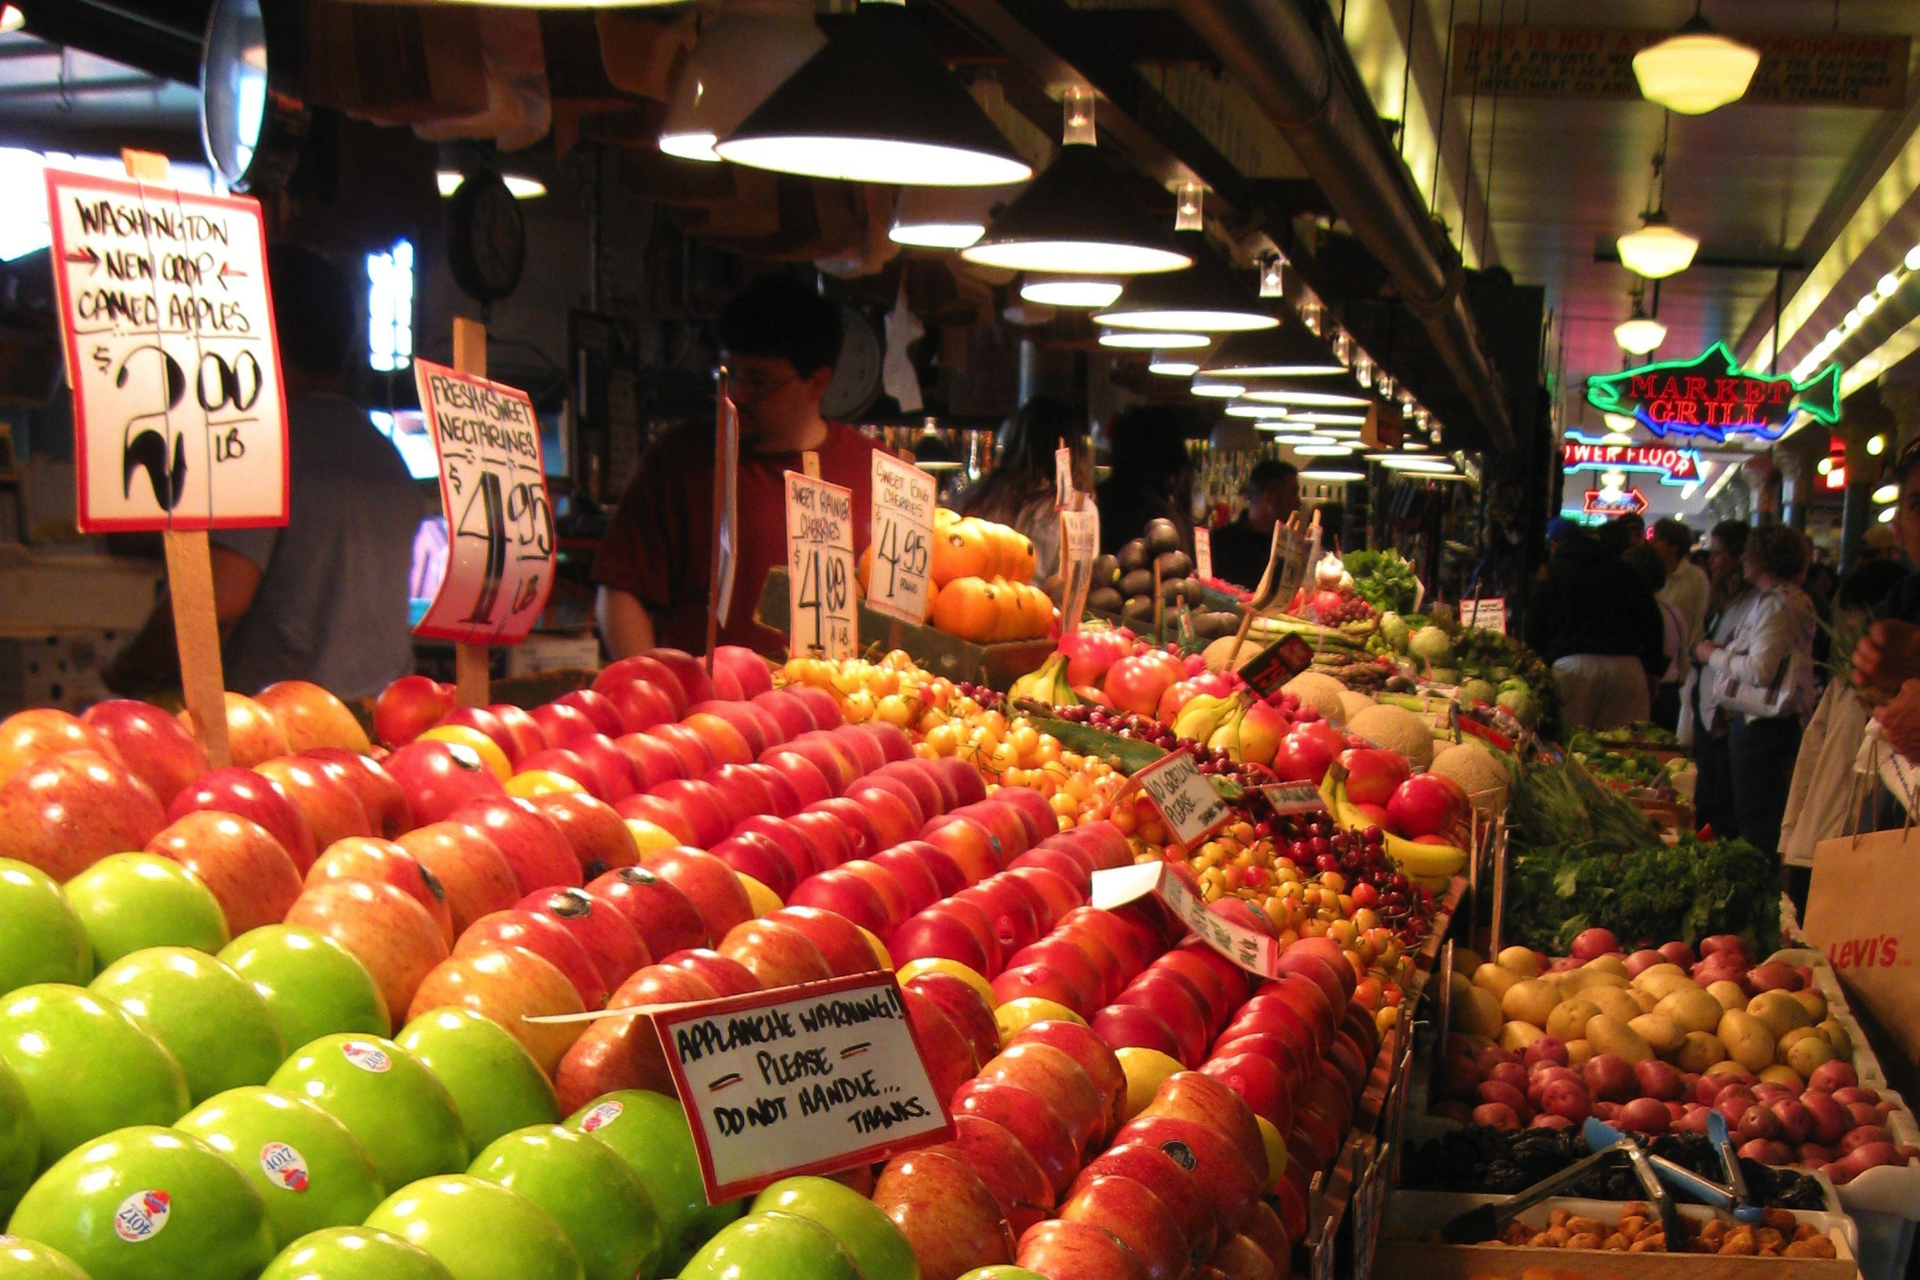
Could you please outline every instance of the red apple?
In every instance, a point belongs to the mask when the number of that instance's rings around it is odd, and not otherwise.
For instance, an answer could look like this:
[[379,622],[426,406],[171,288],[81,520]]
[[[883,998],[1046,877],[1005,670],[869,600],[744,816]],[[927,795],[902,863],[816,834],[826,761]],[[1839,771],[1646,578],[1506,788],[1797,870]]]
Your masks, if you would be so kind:
[[576,738],[565,747],[584,762],[598,783],[598,797],[611,805],[640,789],[640,781],[632,761],[616,744],[613,739],[601,734],[590,734]]
[[1187,1236],[1171,1211],[1148,1187],[1130,1178],[1119,1176],[1098,1176],[1078,1183],[1060,1210],[1060,1220],[1069,1223],[1085,1223],[1103,1229],[1121,1241],[1141,1264],[1149,1280],[1184,1280],[1190,1265]]
[[729,821],[729,831],[751,815],[775,813],[774,797],[760,774],[751,771],[759,766],[732,764],[721,764],[702,780],[716,789]]
[[698,976],[722,996],[746,994],[763,989],[752,971],[738,961],[706,948],[694,948],[670,954],[662,963],[669,967],[685,970]]
[[439,925],[412,895],[388,883],[362,880],[328,880],[307,887],[288,911],[284,923],[316,930],[338,942],[367,968],[382,996],[390,1019],[397,1026],[405,1018],[416,990],[436,965],[448,958],[448,949]]
[[883,938],[891,933],[888,907],[875,885],[847,868],[841,867],[817,874],[800,883],[787,900],[790,905],[807,906],[835,913]]
[[1136,1116],[1115,1134],[1114,1146],[1135,1140],[1164,1150],[1189,1171],[1203,1196],[1214,1206],[1222,1235],[1236,1231],[1258,1201],[1259,1180],[1231,1140],[1204,1125],[1182,1117],[1160,1114]]
[[941,1152],[922,1150],[895,1157],[882,1169],[872,1194],[873,1203],[901,1230],[925,1280],[953,1280],[977,1268],[1011,1263],[1014,1259],[1014,1243],[1006,1221],[990,1188],[967,1163]]
[[855,857],[868,859],[875,853],[895,842],[883,841],[877,824],[865,805],[840,795],[809,806],[809,811],[829,814],[840,822],[852,837]]
[[877,853],[870,861],[890,874],[906,897],[905,915],[911,915],[940,900],[944,896],[929,864],[914,852],[911,841]]
[[1043,999],[1061,1005],[1084,1019],[1096,1007],[1086,989],[1074,984],[1061,972],[1041,964],[1028,964],[1002,970],[992,979],[992,988],[997,1006],[1025,998]]
[[[536,953],[520,947],[489,944],[445,959],[421,981],[411,1006],[401,1015],[410,1021],[437,1007],[463,1007],[503,1027],[521,1043],[543,1071],[551,1077],[572,1045],[582,1036],[585,1023],[534,1023],[527,1018],[583,1012],[577,990],[556,967]],[[646,1024],[647,1038],[657,1046],[658,1038]]]
[[874,781],[886,779],[900,783],[912,794],[924,821],[945,813],[947,807],[946,796],[931,774],[913,759],[891,761],[869,777]]
[[1151,1011],[1173,1032],[1181,1048],[1178,1058],[1190,1066],[1196,1066],[1204,1060],[1209,1041],[1207,1016],[1202,996],[1185,979],[1166,971],[1148,969],[1116,998],[1116,1004],[1135,1005]]
[[714,683],[703,661],[681,650],[663,647],[650,650],[647,655],[669,670],[686,694],[689,704],[706,701],[714,697]]
[[504,788],[496,776],[472,750],[461,745],[437,741],[413,742],[396,750],[383,761],[383,766],[401,787],[416,823],[425,824],[442,820],[467,803],[485,797],[504,797]]
[[800,736],[767,753],[767,763],[776,763],[776,757],[784,753],[798,754],[811,762],[821,773],[833,794],[838,795],[860,775],[855,759],[828,734],[817,731]]
[[141,848],[167,824],[167,816],[150,788],[118,761],[92,751],[72,751],[29,762],[0,784],[0,856],[30,863],[59,882],[69,880],[103,856]]
[[976,883],[1004,869],[996,848],[997,838],[990,829],[977,820],[956,811],[931,820],[922,829],[918,838],[939,848],[957,863],[970,883]]
[[922,824],[916,799],[906,786],[896,780],[869,776],[859,780],[847,790],[844,798],[865,808],[876,833],[878,848],[888,848],[914,837]]
[[719,763],[705,739],[691,727],[677,723],[662,723],[642,731],[641,736],[654,738],[665,743],[678,754],[685,768],[685,776],[691,778],[703,777]]
[[792,787],[798,798],[800,809],[830,798],[835,792],[833,783],[813,758],[803,752],[787,749],[775,749],[761,757],[759,763],[783,776]]
[[520,763],[519,772],[546,772],[570,779],[579,784],[586,793],[603,802],[618,804],[618,800],[609,800],[609,794],[601,777],[584,757],[569,747],[553,747],[541,749],[527,756]]
[[791,896],[798,881],[796,869],[783,848],[769,837],[751,832],[740,832],[715,844],[709,852],[740,874],[750,877],[765,886],[784,902]]
[[529,802],[514,797],[492,796],[471,800],[450,813],[452,820],[470,823],[489,837],[512,868],[522,895],[553,886],[579,886],[582,882],[582,869],[567,840],[555,823]]
[[1191,1120],[1232,1141],[1260,1185],[1265,1185],[1269,1171],[1266,1149],[1254,1113],[1240,1094],[1224,1080],[1200,1071],[1178,1072],[1162,1081],[1154,1097],[1142,1114],[1171,1116]]
[[1082,855],[1063,848],[1042,846],[1027,851],[1010,864],[1009,870],[1017,873],[1028,870],[1045,871],[1066,882],[1075,897],[1084,903],[1091,893],[1091,867]]
[[964,805],[953,811],[953,816],[972,818],[985,826],[994,838],[993,849],[1000,869],[1005,869],[1016,858],[1028,850],[1030,843],[1027,822],[1018,809],[990,798],[971,805]]
[[496,703],[486,708],[500,724],[514,744],[512,749],[507,751],[509,762],[517,769],[527,756],[544,749],[549,745],[538,724],[525,709],[509,703]]
[[1231,993],[1213,968],[1197,958],[1195,952],[1176,949],[1159,957],[1149,966],[1148,973],[1169,972],[1184,978],[1201,996],[1206,1014],[1209,1038],[1223,1029],[1232,1012],[1245,1001],[1245,986],[1243,982]]
[[692,948],[705,947],[709,940],[707,928],[693,902],[674,885],[652,871],[638,865],[622,867],[606,872],[585,886],[590,894],[611,904],[632,924],[653,956],[664,956]]
[[1196,1262],[1212,1254],[1219,1230],[1214,1209],[1197,1187],[1192,1173],[1170,1153],[1158,1147],[1137,1141],[1115,1144],[1088,1164],[1069,1191],[1076,1194],[1095,1179],[1116,1177],[1130,1179],[1153,1193],[1173,1216],[1187,1244],[1188,1257]]
[[886,928],[874,931],[879,936],[885,936],[912,914],[907,893],[895,875],[885,867],[866,859],[851,859],[836,870],[855,875],[870,885],[880,897],[886,912]]
[[727,719],[707,711],[696,710],[688,713],[681,722],[684,727],[697,735],[717,763],[750,763],[755,756],[748,739]]
[[733,835],[754,834],[770,839],[781,848],[793,870],[797,883],[815,874],[822,869],[818,864],[818,851],[812,842],[787,818],[756,813],[735,826]]
[[609,738],[616,737],[628,731],[623,724],[623,719],[617,707],[604,695],[589,688],[571,691],[554,700],[556,704],[574,707],[582,712],[595,727],[596,732]]
[[[690,709],[685,721],[691,725],[696,715],[712,715],[724,721],[733,728],[745,744],[750,759],[757,758],[771,747],[784,740],[784,735],[779,732],[777,723],[767,713],[747,702],[716,699],[696,704]],[[775,732],[771,736],[768,731],[770,723]]]
[[729,931],[716,948],[721,955],[735,960],[748,969],[765,989],[830,979],[834,975],[824,957],[803,932],[788,924],[765,919],[743,921]]
[[997,873],[953,896],[955,900],[976,903],[988,915],[995,938],[1004,954],[1009,954],[1037,941],[1043,931],[1030,901],[1018,882]]
[[772,691],[772,677],[766,659],[752,649],[734,645],[723,645],[715,647],[712,658],[715,669],[725,669],[732,675],[746,697],[751,699]]
[[617,712],[621,731],[609,735],[617,738],[624,733],[637,733],[658,724],[675,721],[678,714],[672,695],[656,683],[642,679],[613,681],[595,691]]
[[1471,802],[1461,785],[1443,774],[1423,774],[1407,779],[1397,787],[1387,805],[1390,821],[1399,833],[1409,838],[1433,835],[1449,837],[1466,823],[1471,813]]
[[732,871],[720,860],[700,850],[682,846],[652,854],[642,859],[642,866],[667,880],[690,900],[700,915],[708,936],[713,939],[723,939],[734,926],[754,916],[745,891]]
[[570,746],[575,739],[603,731],[579,706],[562,702],[552,702],[533,708],[530,713],[549,746],[556,747]]
[[526,896],[516,903],[516,908],[548,916],[559,922],[581,945],[609,990],[616,989],[636,970],[652,962],[652,957],[640,934],[616,907],[578,888],[546,889]]
[[750,702],[768,712],[778,723],[782,732],[783,742],[820,727],[814,721],[805,701],[789,690],[768,690],[752,697]]
[[844,714],[837,699],[824,689],[806,685],[790,685],[789,690],[802,700],[810,712],[818,730],[828,730],[844,722]]
[[458,704],[454,685],[440,683],[422,675],[406,675],[388,684],[376,698],[373,714],[375,736],[388,748],[397,748],[413,741],[418,735],[436,724]]
[[1079,1151],[1074,1132],[1067,1122],[1040,1096],[1016,1084],[977,1077],[961,1086],[953,1096],[951,1105],[954,1115],[973,1114],[1007,1127],[1038,1164],[1058,1196],[1066,1191],[1079,1167]]
[[1086,1075],[1100,1097],[1103,1116],[1102,1138],[1118,1127],[1127,1092],[1127,1080],[1116,1055],[1088,1026],[1062,1019],[1050,1019],[1028,1024],[1007,1040],[1007,1048],[1029,1043],[1047,1045],[1071,1057]]
[[1078,994],[1079,1002],[1069,1005],[1085,1016],[1105,1002],[1107,980],[1088,953],[1075,944],[1067,935],[1055,933],[1007,956],[1007,969],[1001,974],[1002,979],[1020,967],[1036,966],[1059,975]]
[[858,776],[864,776],[876,772],[888,762],[888,756],[879,741],[865,731],[861,725],[848,724],[820,731],[838,745],[854,760]]
[[146,852],[159,854],[182,864],[200,878],[219,903],[233,937],[260,926],[280,923],[303,889],[300,875],[288,854],[265,828],[238,815],[216,811],[200,811],[186,814],[156,834],[145,846]]
[[1094,1280],[1153,1280],[1132,1249],[1111,1232],[1090,1222],[1053,1219],[1038,1223],[1021,1236],[1016,1255],[1017,1266],[1047,1277],[1083,1277]]
[[461,956],[492,947],[518,947],[535,953],[562,972],[574,988],[584,1008],[597,1009],[605,1005],[610,990],[593,958],[568,927],[550,914],[514,907],[482,917],[461,934],[452,954]]
[[924,866],[931,875],[938,890],[936,902],[965,888],[971,883],[961,866],[945,851],[925,841],[913,840],[901,843],[890,850],[885,850],[873,860],[884,866],[909,857]]
[[1136,1005],[1111,1004],[1095,1012],[1089,1021],[1090,1027],[1103,1042],[1116,1051],[1126,1047],[1139,1047],[1152,1049],[1184,1062],[1181,1044],[1166,1022],[1153,1012]]
[[791,926],[803,934],[817,947],[835,977],[872,972],[880,967],[880,962],[858,925],[835,913],[805,906],[789,906],[769,914],[768,920]]
[[0,720],[0,782],[27,765],[68,751],[90,751],[117,763],[124,763],[105,734],[81,719],[63,710],[51,708],[30,708]]
[[[440,725],[471,728],[486,735],[505,755],[510,765],[516,764],[516,754],[522,742],[490,708],[458,706],[448,712],[440,721]],[[541,745],[561,745],[558,741]]]
[[[627,1089],[643,1089],[672,1095],[674,1085],[651,1020],[643,1017],[621,1016],[591,1020],[552,1072],[560,1110],[576,1111],[605,1094]],[[712,1000],[720,994],[693,973],[657,964],[638,969],[623,986],[609,997],[608,1008]]]
[[255,771],[277,783],[306,820],[318,847],[322,849],[349,836],[373,836],[373,826],[353,790],[329,773],[318,763],[293,755],[264,761],[254,767]]
[[621,816],[610,806],[584,793],[548,792],[530,798],[529,803],[555,826],[567,841],[580,865],[583,879],[597,876],[612,868],[634,865],[638,860],[638,849]]
[[983,974],[989,971],[988,956],[985,946],[973,929],[942,906],[937,904],[908,919],[885,940],[896,967],[914,959],[927,958],[948,958]]
[[1041,1169],[1013,1134],[1001,1125],[977,1115],[965,1114],[955,1118],[953,1140],[927,1150],[950,1155],[976,1171],[992,1192],[1010,1226],[1017,1233],[1048,1217],[1057,1202],[1056,1192]]
[[914,757],[912,740],[905,730],[894,724],[878,720],[869,720],[857,726],[860,730],[876,740],[880,744],[885,761],[889,763],[906,762]]
[[339,748],[324,747],[311,749],[303,753],[306,758],[316,761],[328,775],[348,786],[359,800],[375,834],[390,840],[413,828],[414,822],[404,792],[384,768],[369,757]]
[[967,1041],[940,1008],[923,995],[910,990],[903,990],[902,997],[910,1027],[936,1096],[949,1097],[973,1076],[976,1066],[975,1056]]
[[1064,1121],[1085,1156],[1100,1150],[1110,1130],[1110,1103],[1075,1057],[1052,1045],[1033,1040],[1011,1045],[979,1068],[978,1080],[1014,1084],[1038,1096]]
[[394,841],[439,882],[444,892],[455,940],[479,917],[510,907],[521,895],[510,864],[485,832],[470,823],[445,820],[404,833]]
[[305,885],[310,888],[325,881],[358,879],[388,883],[412,896],[435,922],[449,948],[455,940],[451,911],[442,885],[404,846],[375,837],[349,836],[327,847],[306,874]]
[[1347,771],[1346,787],[1348,798],[1358,804],[1386,806],[1399,785],[1411,776],[1411,765],[1396,751],[1368,748],[1346,750],[1339,758]]
[[730,807],[717,787],[708,782],[692,779],[664,781],[647,794],[665,801],[681,814],[685,825],[693,830],[694,838],[690,843],[701,848],[710,848],[726,836],[733,824]]
[[[177,719],[158,708],[137,700],[117,699],[94,704],[79,719],[133,774],[149,785],[162,805],[170,805],[180,791],[208,770],[208,758],[198,742]],[[1,761],[0,776],[12,771]],[[11,719],[0,727],[4,731]]]
[[958,806],[961,802],[956,782],[949,776],[940,759],[924,759],[916,756],[902,763],[919,772],[933,784],[940,794],[940,803],[929,813],[944,813]]
[[615,743],[633,766],[637,783],[641,790],[646,790],[667,780],[692,776],[687,763],[679,751],[665,739],[641,731],[615,738]]
[[596,676],[591,687],[597,692],[608,694],[609,686],[635,681],[644,681],[653,685],[670,699],[675,719],[691,704],[686,691],[670,668],[650,655],[640,654],[617,660],[601,670]]
[[789,817],[789,824],[811,844],[815,852],[815,865],[822,870],[833,869],[856,856],[853,833],[835,816],[827,812],[803,810]]
[[969,1042],[978,1061],[985,1062],[997,1054],[1001,1048],[999,1032],[992,1009],[977,989],[954,975],[937,971],[928,971],[917,974],[902,984],[903,988],[916,991],[934,1001],[956,1025]]
[[765,813],[784,818],[799,812],[805,802],[793,782],[784,774],[768,765],[756,763],[737,767],[744,771],[744,775],[756,778],[766,790],[769,800]]

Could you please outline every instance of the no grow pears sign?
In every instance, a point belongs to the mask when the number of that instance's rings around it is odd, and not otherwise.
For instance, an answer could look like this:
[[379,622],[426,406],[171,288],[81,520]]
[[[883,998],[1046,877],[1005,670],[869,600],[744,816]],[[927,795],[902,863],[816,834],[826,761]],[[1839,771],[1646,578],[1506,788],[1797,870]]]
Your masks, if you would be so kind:
[[184,193],[161,184],[46,169],[51,235],[51,258],[75,409],[78,526],[86,532],[283,526],[288,522],[289,490],[285,413],[259,205],[254,200]]
[[1614,374],[1589,377],[1587,401],[1604,412],[1629,415],[1657,436],[1704,436],[1718,443],[1734,432],[1775,440],[1791,429],[1803,413],[1827,425],[1838,422],[1840,407],[1840,366],[1830,365],[1803,383],[1790,376],[1741,371],[1725,345],[1718,342],[1692,361],[1650,364]]

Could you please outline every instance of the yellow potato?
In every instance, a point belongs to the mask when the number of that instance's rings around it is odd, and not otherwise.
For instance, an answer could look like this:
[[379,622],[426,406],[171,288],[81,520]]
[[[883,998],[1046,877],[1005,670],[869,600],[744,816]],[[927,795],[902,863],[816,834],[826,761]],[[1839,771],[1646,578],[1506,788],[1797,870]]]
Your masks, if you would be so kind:
[[1778,1084],[1787,1088],[1797,1095],[1805,1088],[1803,1077],[1791,1067],[1777,1063],[1763,1069],[1757,1074],[1760,1081]]
[[1509,987],[1522,980],[1522,975],[1496,964],[1484,963],[1473,971],[1472,984],[1477,987],[1489,991],[1497,997],[1502,997]]
[[1590,1041],[1583,1037],[1567,1041],[1568,1065],[1573,1068],[1578,1069],[1595,1055],[1595,1050]]
[[1586,1025],[1591,1018],[1599,1014],[1600,1010],[1596,1004],[1583,998],[1574,998],[1561,1001],[1550,1013],[1545,1027],[1546,1033],[1567,1042],[1584,1038]]
[[1716,1064],[1726,1062],[1726,1051],[1718,1037],[1708,1032],[1694,1030],[1686,1033],[1682,1044],[1675,1057],[1676,1064],[1684,1071],[1696,1073],[1708,1072]]
[[1500,1008],[1507,1021],[1519,1021],[1543,1028],[1552,1010],[1559,1002],[1559,997],[1553,985],[1536,978],[1521,980],[1508,987],[1500,999]]
[[1851,1059],[1853,1052],[1852,1036],[1836,1018],[1830,1016],[1819,1024],[1818,1029],[1833,1047],[1836,1057],[1843,1059]]
[[1538,954],[1529,948],[1518,946],[1509,946],[1498,953],[1497,962],[1500,966],[1513,972],[1522,977],[1531,978],[1540,976],[1542,967]]
[[1810,1077],[1819,1066],[1837,1056],[1834,1049],[1817,1029],[1808,1028],[1789,1034],[1802,1037],[1776,1054],[1781,1061],[1802,1077]]
[[1587,1026],[1587,1038],[1596,1053],[1612,1053],[1633,1064],[1655,1056],[1652,1046],[1626,1021],[1603,1012],[1590,1020]]
[[1809,988],[1792,993],[1795,1000],[1799,1002],[1808,1012],[1813,1026],[1825,1020],[1828,1013],[1826,997],[1817,990]]
[[1652,992],[1629,986],[1628,993],[1639,1006],[1643,1014],[1653,1013],[1659,1000]]
[[1582,969],[1600,972],[1613,973],[1625,981],[1628,976],[1624,957],[1616,954],[1606,954],[1594,958],[1583,965]]
[[1470,948],[1456,946],[1453,953],[1453,968],[1455,972],[1471,973],[1477,970],[1481,964],[1486,963],[1486,958]]
[[1629,1026],[1659,1056],[1665,1057],[1677,1052],[1684,1042],[1687,1032],[1675,1019],[1663,1014],[1649,1012],[1630,1020]]
[[1568,995],[1579,994],[1598,987],[1625,988],[1628,984],[1624,975],[1604,968],[1599,969],[1583,967],[1559,975],[1564,993]]
[[1709,985],[1706,990],[1727,1010],[1744,1010],[1748,1001],[1747,993],[1736,983],[1722,979]]
[[1737,1061],[1731,1058],[1725,1058],[1710,1065],[1702,1074],[1709,1075],[1729,1075],[1739,1073],[1745,1073],[1746,1069]]
[[1760,1021],[1777,1040],[1792,1030],[1813,1026],[1815,1021],[1804,1006],[1789,992],[1774,990],[1760,993],[1752,998],[1745,1010]]
[[1747,1070],[1757,1074],[1775,1062],[1776,1039],[1760,1019],[1740,1009],[1730,1009],[1723,1015],[1716,1032],[1732,1059]]
[[1462,1032],[1490,1037],[1499,1036],[1503,1021],[1500,1000],[1490,992],[1468,984],[1463,992],[1455,991],[1452,1007],[1452,1021]]
[[1715,997],[1690,982],[1690,989],[1678,989],[1671,991],[1656,1004],[1654,1012],[1672,1017],[1686,1032],[1710,1032],[1716,1029],[1725,1011]]
[[1658,999],[1674,990],[1697,985],[1679,966],[1669,963],[1663,963],[1648,968],[1632,979],[1630,985],[1653,992]]
[[1644,1011],[1630,993],[1625,988],[1605,987],[1589,987],[1582,995],[1598,1007],[1601,1014],[1615,1018],[1623,1023],[1641,1015]]
[[1538,1027],[1522,1021],[1509,1021],[1503,1025],[1497,1043],[1501,1048],[1517,1053],[1522,1053],[1531,1042],[1542,1037],[1545,1033]]

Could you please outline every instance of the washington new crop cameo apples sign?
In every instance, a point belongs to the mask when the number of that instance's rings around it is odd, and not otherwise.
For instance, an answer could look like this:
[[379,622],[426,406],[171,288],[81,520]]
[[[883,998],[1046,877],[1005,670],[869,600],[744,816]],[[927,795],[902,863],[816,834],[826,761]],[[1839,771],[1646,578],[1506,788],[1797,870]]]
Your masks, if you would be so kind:
[[77,524],[87,532],[282,526],[288,521],[289,492],[285,412],[259,205],[254,200],[185,193],[159,184],[47,169],[52,265],[76,423]]

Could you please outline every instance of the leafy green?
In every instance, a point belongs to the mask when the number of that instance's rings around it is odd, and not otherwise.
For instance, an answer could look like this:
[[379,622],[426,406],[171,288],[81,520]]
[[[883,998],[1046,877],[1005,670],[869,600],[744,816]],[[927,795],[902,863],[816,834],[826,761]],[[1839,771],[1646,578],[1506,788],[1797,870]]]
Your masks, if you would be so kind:
[[1405,613],[1412,612],[1416,603],[1418,587],[1411,565],[1394,552],[1362,549],[1345,553],[1342,559],[1343,567],[1353,579],[1355,592],[1378,610]]

